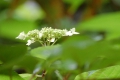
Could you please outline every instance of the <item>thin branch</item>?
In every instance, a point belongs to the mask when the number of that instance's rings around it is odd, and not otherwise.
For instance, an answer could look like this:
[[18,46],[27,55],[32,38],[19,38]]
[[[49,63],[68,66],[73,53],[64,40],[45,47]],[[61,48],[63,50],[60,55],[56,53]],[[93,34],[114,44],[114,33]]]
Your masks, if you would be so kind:
[[38,40],[38,43],[39,41],[41,45],[44,46],[44,44]]

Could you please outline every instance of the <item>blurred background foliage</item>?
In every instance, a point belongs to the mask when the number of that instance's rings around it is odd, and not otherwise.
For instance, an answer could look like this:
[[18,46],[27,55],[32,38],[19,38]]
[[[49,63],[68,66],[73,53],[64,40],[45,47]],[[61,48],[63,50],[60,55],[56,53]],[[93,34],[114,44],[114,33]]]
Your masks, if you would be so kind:
[[[0,79],[5,80],[41,80],[33,75],[38,71],[40,75],[46,71],[45,80],[72,80],[91,79],[98,80],[96,79],[120,80],[120,73],[119,75],[120,67],[120,29],[120,0],[0,0]],[[55,28],[64,29],[64,28],[69,29],[75,27],[78,33],[79,31],[81,35],[77,35],[70,37],[65,37],[59,40],[55,46],[41,47],[39,43],[32,44],[29,48],[25,45],[27,41],[21,41],[14,38],[19,35],[18,34],[23,31],[27,32],[34,29],[40,29],[43,27],[51,27]]]

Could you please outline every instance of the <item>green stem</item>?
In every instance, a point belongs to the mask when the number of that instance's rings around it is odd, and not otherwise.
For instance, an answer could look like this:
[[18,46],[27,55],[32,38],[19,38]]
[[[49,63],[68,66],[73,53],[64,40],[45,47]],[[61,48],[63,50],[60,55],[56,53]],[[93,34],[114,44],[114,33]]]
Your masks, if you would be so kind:
[[47,42],[47,46],[50,46],[50,41],[45,41]]
[[44,42],[44,46],[46,46],[46,42]]
[[38,43],[39,41],[41,45],[44,46],[44,44],[38,40]]
[[46,41],[47,45],[48,47],[49,45],[49,41]]

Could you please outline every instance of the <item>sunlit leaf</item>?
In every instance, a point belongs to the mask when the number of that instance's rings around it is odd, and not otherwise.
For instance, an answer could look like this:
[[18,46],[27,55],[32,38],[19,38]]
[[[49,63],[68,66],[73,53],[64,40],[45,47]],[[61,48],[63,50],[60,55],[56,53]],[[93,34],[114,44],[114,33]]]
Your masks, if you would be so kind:
[[120,73],[119,75],[120,69],[120,65],[115,65],[117,66],[113,66],[102,69],[92,71],[81,73],[81,74],[76,76],[75,80],[89,79],[102,79],[106,80],[107,79],[112,79],[110,80],[120,78]]
[[23,78],[19,76],[16,72],[9,70],[5,70],[2,72],[0,72],[0,79],[3,80],[25,80]]
[[[25,80],[29,80],[31,78],[32,74],[18,74]],[[35,80],[37,78],[35,77],[31,80]]]
[[55,45],[57,46],[53,46],[39,47],[32,50],[31,51],[31,55],[32,55],[39,58],[43,59],[47,59],[48,58],[52,55],[52,56],[59,55],[59,53],[61,50],[60,45]]

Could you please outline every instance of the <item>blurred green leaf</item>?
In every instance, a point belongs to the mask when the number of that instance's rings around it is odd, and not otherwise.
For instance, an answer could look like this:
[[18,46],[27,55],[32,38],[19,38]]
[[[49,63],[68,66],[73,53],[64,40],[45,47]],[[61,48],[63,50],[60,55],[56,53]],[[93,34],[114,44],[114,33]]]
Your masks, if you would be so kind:
[[11,1],[12,0],[0,0],[0,7],[2,5],[3,6],[7,6]]
[[14,65],[19,61],[20,61],[20,59],[24,56],[27,51],[27,47],[24,45],[23,45],[19,44],[21,45],[11,45],[13,46],[5,45],[1,45],[0,48],[0,59],[2,62],[2,64],[0,66],[0,70],[2,70],[13,66]]
[[[14,13],[14,17],[21,20],[35,21],[36,21],[36,20],[45,18],[45,13],[44,12],[40,7],[35,1],[25,1],[26,2],[18,6]],[[31,9],[34,9],[34,11],[31,11]],[[32,4],[32,5],[31,6],[31,4]],[[23,1],[24,1],[24,0],[23,0]]]
[[[25,79],[23,80],[29,80],[32,75],[33,74],[18,74],[23,78]],[[36,80],[36,77],[33,79],[31,80]]]
[[97,70],[93,71],[85,72],[81,74],[76,76],[75,80],[79,80],[88,79],[105,79],[103,80],[110,79],[115,79],[120,78],[120,73],[119,75],[120,69],[120,65],[115,65],[117,66],[113,66],[102,69]]
[[104,31],[108,34],[106,34],[106,39],[109,39],[107,40],[117,38],[120,36],[120,30],[119,32],[120,28],[119,26],[120,26],[119,22],[120,16],[120,12],[114,12],[112,13],[102,14],[97,16],[93,18],[83,22],[79,24],[78,25],[79,28],[78,28],[81,32],[82,30],[87,31]]
[[31,50],[31,55],[32,55],[39,58],[47,60],[45,59],[47,59],[52,56],[59,55],[59,54],[61,50],[60,45],[54,45],[56,46],[51,46],[39,47]]
[[25,80],[23,78],[19,76],[16,72],[9,70],[5,70],[2,72],[0,72],[0,79],[3,80]]
[[33,71],[38,63],[43,61],[43,60],[32,56],[29,54],[27,55],[25,55],[16,65],[16,66],[24,69],[28,72],[33,73]]
[[120,51],[120,48],[115,48],[113,43],[112,45],[111,42],[107,41],[102,41],[96,42],[92,40],[83,38],[84,39],[77,37],[72,37],[66,41],[62,46],[63,49],[62,56],[63,59],[71,59],[77,62],[79,66],[82,66],[87,67],[86,70],[97,69],[106,67],[112,65],[117,64],[115,63],[119,62],[120,58],[119,60],[120,54],[119,55]]
[[14,20],[10,19],[12,20],[5,20],[0,22],[0,36],[2,36],[10,39],[14,39],[15,41],[15,36],[16,38],[19,34],[19,33],[23,31],[28,32],[30,30],[36,29],[34,28],[36,27],[34,22],[26,21]]

